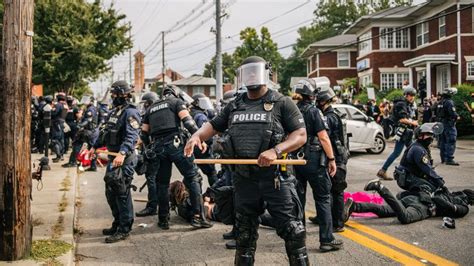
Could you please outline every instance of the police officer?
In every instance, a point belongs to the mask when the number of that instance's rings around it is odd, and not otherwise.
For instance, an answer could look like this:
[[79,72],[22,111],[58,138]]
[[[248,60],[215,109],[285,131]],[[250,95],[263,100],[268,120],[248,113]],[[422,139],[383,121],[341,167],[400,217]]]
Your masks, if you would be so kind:
[[[95,143],[99,136],[98,121],[99,123],[98,113],[97,109],[95,105],[95,99],[92,95],[87,103],[87,107],[82,117],[79,127],[84,130],[83,134],[84,142],[89,143]],[[97,159],[95,156],[91,161],[91,165],[86,171],[96,172],[97,168],[96,163]]]
[[[148,153],[148,158],[151,162],[153,177],[157,179],[159,212],[158,210],[158,226],[165,230],[169,229],[169,189],[172,167],[173,162],[184,177],[184,183],[190,194],[190,198],[194,216],[191,220],[191,225],[196,228],[208,228],[212,226],[205,218],[203,212],[201,183],[202,179],[197,167],[193,162],[193,158],[188,158],[184,156],[184,135],[181,129],[181,122],[190,133],[194,133],[198,130],[197,125],[190,115],[188,111],[178,88],[169,86],[163,90],[163,98],[150,106],[144,116],[142,128],[142,134],[148,135],[151,139],[153,143],[151,147],[153,153]],[[146,136],[141,138],[147,146],[150,144],[145,141],[149,138]]]
[[53,97],[50,95],[48,95],[44,97],[44,102],[42,105],[40,102],[40,117],[41,121],[42,121],[40,125],[42,130],[42,133],[40,143],[40,152],[44,152],[46,157],[50,156],[49,155],[49,141],[51,132],[51,128],[52,124],[51,117],[53,101]]
[[39,117],[39,104],[38,99],[36,96],[32,96],[31,99],[31,103],[30,107],[31,113],[31,134],[30,139],[31,149],[31,153],[34,153],[38,151],[39,145],[39,138],[37,138],[37,137],[39,130],[39,126],[40,122]]
[[[426,219],[433,216],[439,216],[462,217],[468,213],[469,209],[468,204],[472,204],[472,190],[464,190],[462,196],[458,193],[450,193],[444,185],[444,179],[436,173],[432,165],[429,146],[433,141],[433,136],[439,134],[443,131],[443,127],[438,123],[426,123],[415,130],[415,136],[416,140],[405,152],[400,164],[395,171],[395,177],[399,186],[403,189],[408,190],[399,194],[398,201],[392,194],[379,180],[372,180],[364,188],[365,191],[377,191],[384,199],[388,205],[363,204],[361,203],[353,204],[351,199],[345,204],[346,221],[352,212],[374,212],[380,217],[390,217],[397,216],[398,220],[403,224],[407,224]],[[471,197],[469,200],[469,193]]]
[[378,171],[377,176],[385,180],[393,180],[393,178],[387,175],[387,171],[390,166],[400,155],[405,147],[408,147],[412,142],[413,134],[413,130],[418,124],[416,117],[415,110],[413,104],[415,100],[416,90],[412,87],[408,86],[404,88],[404,98],[394,100],[394,105],[392,115],[392,119],[395,123],[395,130],[396,134],[395,139],[396,140],[394,149],[385,162],[380,170]]
[[452,95],[457,94],[457,88],[448,88],[443,91],[441,101],[437,105],[437,121],[443,123],[444,130],[439,139],[439,146],[440,150],[441,162],[447,165],[452,165],[457,166],[460,164],[454,160],[454,155],[456,147],[457,132],[456,125],[456,121],[458,120],[459,116],[456,111],[455,105],[452,99]]
[[[158,200],[158,194],[157,190],[156,179],[152,172],[151,173],[152,168],[148,166],[151,162],[146,156],[146,152],[149,147],[146,147],[144,143],[150,143],[148,134],[139,134],[142,142],[141,154],[139,154],[139,159],[143,159],[143,167],[145,168],[145,172],[146,184],[148,192],[148,200],[146,206],[143,210],[136,212],[136,217],[142,217],[157,214]],[[142,119],[150,106],[159,99],[157,94],[154,92],[146,92],[142,97],[140,102],[143,106],[142,113]],[[145,137],[147,139],[141,139]]]
[[331,178],[328,173],[328,166],[331,177],[336,174],[336,166],[334,154],[327,131],[328,126],[322,113],[313,103],[318,89],[316,81],[312,79],[302,79],[294,87],[295,98],[298,100],[297,106],[302,113],[306,126],[307,140],[305,145],[296,153],[296,157],[304,157],[307,161],[306,166],[295,166],[296,179],[298,180],[298,195],[304,210],[305,206],[307,185],[308,182],[312,189],[317,211],[320,230],[319,229],[320,250],[323,252],[341,249],[342,241],[334,238],[333,233],[333,226],[331,208]]
[[331,181],[332,181],[331,193],[332,199],[332,218],[334,231],[339,232],[344,231],[343,213],[344,203],[344,190],[347,186],[346,177],[348,157],[349,157],[349,152],[347,148],[347,144],[346,125],[343,121],[340,116],[331,105],[336,96],[333,90],[329,87],[323,87],[316,96],[318,108],[323,111],[324,116],[326,117],[328,128],[328,133],[334,153],[337,170]]
[[[193,100],[190,110],[190,113],[199,128],[205,123],[209,121],[208,113],[207,115],[208,110],[214,110],[210,99],[201,93],[197,93],[192,96]],[[209,185],[212,186],[217,180],[217,172],[214,164],[200,164],[198,166],[207,177]],[[209,148],[204,152],[197,148],[195,148],[194,154],[195,158],[200,159],[212,159],[212,152],[210,148]],[[208,140],[207,143],[208,147],[211,147],[212,143],[212,140]]]
[[[275,220],[278,235],[285,240],[285,245],[290,265],[309,265],[305,242],[306,232],[304,225],[295,212],[295,207],[299,204],[298,199],[294,199],[295,191],[294,184],[291,176],[279,174],[278,167],[270,164],[284,153],[292,152],[300,147],[305,143],[306,135],[303,118],[294,103],[288,98],[275,91],[269,89],[266,85],[269,81],[270,66],[263,58],[256,56],[252,56],[245,59],[237,71],[237,83],[239,89],[247,89],[248,91],[238,95],[235,100],[230,103],[212,120],[201,127],[198,132],[194,133],[186,145],[185,152],[187,156],[192,156],[195,146],[204,149],[201,143],[210,138],[218,132],[227,132],[225,147],[225,158],[258,158],[258,165],[235,165],[233,173],[235,216],[237,232],[237,245],[235,257],[235,265],[253,265],[259,226],[258,216],[264,212],[263,202],[267,203],[266,208]],[[284,140],[285,135],[289,136]]]
[[63,159],[63,155],[65,150],[64,137],[64,127],[65,119],[67,115],[68,109],[66,101],[66,97],[63,93],[59,93],[56,97],[58,102],[54,106],[51,115],[52,122],[51,143],[52,149],[56,156],[52,161],[57,162]]
[[109,111],[108,104],[106,101],[102,100],[102,101],[97,104],[99,104],[98,108],[99,120],[98,124],[99,126],[104,124],[106,121],[109,114]]
[[65,147],[65,153],[67,153],[69,147],[70,141],[70,140],[74,141],[76,134],[78,130],[78,117],[79,109],[74,101],[74,98],[71,96],[67,96],[67,100],[66,100],[68,107],[68,111],[65,120],[66,124],[69,126],[70,130],[69,132],[65,133],[65,141],[64,139]]
[[[134,220],[133,213],[133,208],[130,188],[134,173],[134,167],[136,163],[136,157],[134,149],[138,139],[141,118],[138,109],[131,102],[132,96],[131,94],[132,90],[128,84],[124,81],[120,80],[115,82],[111,85],[111,94],[113,101],[113,109],[105,127],[101,132],[100,137],[93,147],[95,148],[100,147],[105,144],[109,152],[118,152],[118,156],[109,156],[109,161],[107,165],[106,172],[104,179],[106,189],[105,194],[114,219],[111,228],[103,229],[103,234],[108,236],[105,240],[106,243],[114,243],[126,239],[129,235]],[[92,154],[95,149],[91,149]]]

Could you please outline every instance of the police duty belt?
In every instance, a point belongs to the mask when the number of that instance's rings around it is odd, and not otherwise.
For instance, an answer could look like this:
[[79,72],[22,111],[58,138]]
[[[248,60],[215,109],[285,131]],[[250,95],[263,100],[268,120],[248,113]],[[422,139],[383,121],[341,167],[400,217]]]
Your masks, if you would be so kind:
[[[259,160],[255,159],[195,159],[194,162],[196,164],[218,164],[239,165],[257,165]],[[306,160],[300,159],[291,160],[287,159],[278,159],[273,161],[269,164],[274,165],[306,165]]]

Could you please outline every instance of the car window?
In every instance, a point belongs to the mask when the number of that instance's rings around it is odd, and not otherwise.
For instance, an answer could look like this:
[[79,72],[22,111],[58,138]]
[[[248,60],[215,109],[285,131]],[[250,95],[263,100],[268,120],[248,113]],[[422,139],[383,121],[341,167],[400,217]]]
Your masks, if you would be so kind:
[[340,116],[341,116],[345,115],[347,119],[348,113],[347,115],[347,110],[344,108],[340,107],[336,107],[335,110]]
[[366,118],[365,117],[361,112],[356,109],[350,108],[346,108],[347,112],[349,113],[350,119],[354,120],[365,121]]

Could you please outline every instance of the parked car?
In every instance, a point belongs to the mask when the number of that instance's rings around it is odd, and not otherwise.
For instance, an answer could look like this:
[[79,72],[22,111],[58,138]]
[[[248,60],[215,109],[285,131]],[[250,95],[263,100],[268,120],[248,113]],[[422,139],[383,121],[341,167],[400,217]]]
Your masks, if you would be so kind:
[[355,151],[366,150],[368,153],[379,154],[383,152],[386,146],[386,141],[383,134],[383,128],[375,122],[373,118],[367,116],[357,108],[351,105],[341,104],[334,104],[333,107],[347,120],[347,132],[349,136],[349,151]]

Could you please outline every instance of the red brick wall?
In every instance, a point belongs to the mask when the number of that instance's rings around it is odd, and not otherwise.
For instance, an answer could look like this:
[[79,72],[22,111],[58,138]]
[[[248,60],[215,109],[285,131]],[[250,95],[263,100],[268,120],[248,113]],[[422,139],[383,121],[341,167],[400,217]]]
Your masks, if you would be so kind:
[[372,50],[378,50],[379,48],[379,38],[374,38],[374,37],[379,35],[380,34],[379,29],[379,27],[373,27],[372,30]]
[[324,53],[321,53],[319,56],[319,66],[320,68],[331,67],[337,67],[337,52],[328,52]]
[[356,61],[357,56],[357,52],[355,51],[354,51],[350,53],[350,60],[351,58],[350,66],[352,67],[356,67],[357,65],[357,59]]
[[469,83],[474,84],[474,82],[472,81],[467,81],[466,78],[467,70],[466,61],[464,57],[465,56],[474,56],[474,36],[462,36],[461,39],[461,49],[462,53],[461,64],[462,65],[461,70],[461,77],[462,83]]
[[450,53],[455,54],[456,52],[456,37],[452,37],[452,38],[444,40],[441,41],[435,44],[432,44],[415,51],[413,55],[413,57],[415,57],[427,54],[441,54]]
[[318,56],[314,55],[311,60],[312,64],[310,73],[311,72],[314,71],[316,68],[317,67],[316,62],[316,57]]
[[[473,33],[473,9],[472,7],[461,11],[461,32],[464,33]],[[457,17],[455,16],[457,15],[453,14],[454,17]],[[461,8],[463,7],[462,5]]]

